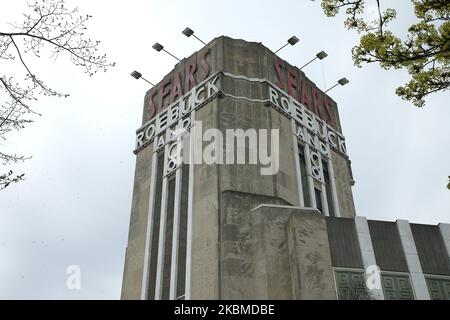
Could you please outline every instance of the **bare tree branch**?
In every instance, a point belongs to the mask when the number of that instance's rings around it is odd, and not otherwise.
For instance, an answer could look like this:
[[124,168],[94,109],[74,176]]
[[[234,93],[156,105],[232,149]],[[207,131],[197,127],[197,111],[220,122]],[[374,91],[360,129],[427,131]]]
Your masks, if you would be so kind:
[[[68,97],[67,93],[61,93],[49,87],[37,74],[32,72],[31,66],[27,63],[26,55],[31,54],[40,59],[41,49],[50,50],[50,58],[57,59],[61,53],[65,53],[73,64],[80,67],[90,76],[101,70],[106,71],[115,64],[108,61],[105,54],[99,54],[100,41],[94,41],[85,35],[87,22],[93,17],[89,15],[80,15],[77,8],[73,9],[66,8],[63,0],[39,0],[28,4],[29,12],[24,13],[22,22],[10,24],[12,30],[0,30],[0,59],[6,61],[18,60],[24,69],[25,77],[24,81],[16,74],[7,76],[2,69],[0,76],[0,92],[5,93],[0,95],[0,139],[5,141],[7,133],[20,130],[33,121],[29,116],[40,115],[32,109],[32,104],[37,101],[39,95],[62,97]],[[9,170],[7,174],[0,174],[0,189],[7,188],[11,183],[23,180],[23,175],[14,176]],[[0,151],[0,160],[3,166],[23,161],[29,158],[16,155],[9,155]]]

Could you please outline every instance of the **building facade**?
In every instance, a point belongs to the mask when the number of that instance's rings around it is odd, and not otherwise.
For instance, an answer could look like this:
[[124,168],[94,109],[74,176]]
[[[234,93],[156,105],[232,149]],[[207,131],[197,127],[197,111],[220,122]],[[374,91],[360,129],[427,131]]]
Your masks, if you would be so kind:
[[345,139],[343,135],[336,103],[305,76],[301,70],[282,60],[260,43],[248,42],[221,36],[215,39],[193,55],[183,60],[159,83],[147,92],[144,102],[142,125],[136,132],[136,167],[130,226],[122,289],[122,299],[428,299],[433,298],[450,299],[450,224],[436,226],[410,224],[406,221],[389,222],[369,220],[356,216],[351,188],[354,183]]

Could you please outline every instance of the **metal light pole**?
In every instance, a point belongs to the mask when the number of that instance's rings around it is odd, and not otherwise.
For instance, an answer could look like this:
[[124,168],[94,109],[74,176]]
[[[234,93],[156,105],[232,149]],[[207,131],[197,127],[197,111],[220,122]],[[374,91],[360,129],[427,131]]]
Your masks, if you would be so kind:
[[277,50],[274,52],[276,53],[283,49],[285,47],[289,44],[293,45],[292,46],[299,42],[299,39],[295,36],[293,36],[287,40],[287,43]]
[[130,74],[133,78],[137,79],[141,79],[145,81],[151,85],[153,86],[155,85],[143,77],[141,73],[135,70],[136,71],[134,71]]
[[206,45],[206,43],[195,35],[193,30],[191,28],[187,27],[182,31],[182,35],[183,34],[187,37],[193,36],[195,38],[203,44]]
[[164,46],[159,43],[156,42],[156,43],[151,47],[155,50],[159,52],[161,51],[161,50],[165,52],[180,62],[181,60],[175,56],[171,53],[164,49]]
[[338,85],[344,86],[345,85],[350,82],[349,81],[349,80],[344,77],[337,81],[337,83],[325,91],[325,93],[326,93],[334,88]]
[[300,68],[300,70],[302,69],[311,63],[315,60],[317,59],[322,60],[328,56],[326,52],[322,51],[318,53],[317,53],[315,57]]

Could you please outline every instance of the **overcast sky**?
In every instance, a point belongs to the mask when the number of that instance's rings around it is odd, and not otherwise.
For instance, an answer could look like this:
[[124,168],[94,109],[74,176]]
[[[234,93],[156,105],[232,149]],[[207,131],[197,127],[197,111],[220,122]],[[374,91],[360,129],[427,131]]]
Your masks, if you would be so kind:
[[[0,146],[4,151],[33,156],[31,160],[11,168],[26,175],[27,179],[0,192],[0,298],[36,299],[119,299],[127,241],[135,160],[133,153],[136,129],[140,126],[143,97],[149,85],[128,76],[133,69],[140,70],[148,80],[157,82],[174,67],[176,61],[169,56],[150,49],[157,40],[178,57],[185,57],[202,47],[200,43],[180,33],[187,26],[192,27],[205,42],[222,35],[260,42],[273,50],[278,48],[292,35],[298,36],[301,42],[294,47],[288,46],[279,55],[294,65],[300,66],[323,49],[330,55],[322,62],[315,62],[305,69],[306,74],[323,89],[344,75],[351,81],[347,86],[334,89],[331,94],[338,104],[343,129],[356,183],[353,189],[357,214],[371,219],[390,220],[403,219],[426,224],[450,223],[450,192],[446,187],[450,170],[450,94],[446,93],[429,97],[426,108],[418,109],[394,95],[395,88],[407,81],[408,75],[402,71],[383,71],[374,64],[360,69],[353,66],[350,50],[357,42],[357,34],[343,27],[343,16],[327,19],[321,9],[319,0],[267,1],[151,1],[147,0],[109,1],[66,0],[67,7],[79,7],[81,12],[93,15],[88,32],[93,38],[102,40],[102,48],[117,65],[112,71],[90,78],[79,69],[72,66],[64,55],[55,64],[44,57],[40,60],[28,59],[33,70],[53,88],[71,94],[69,98],[40,98],[35,108],[42,116],[24,130],[10,135],[8,141]],[[27,4],[22,0],[2,0],[0,14],[0,31],[8,30],[7,22],[20,21]],[[388,5],[397,4],[398,17],[391,27],[403,33],[414,20],[410,1],[382,1]],[[66,289],[66,268],[70,265],[81,266],[81,290]]]

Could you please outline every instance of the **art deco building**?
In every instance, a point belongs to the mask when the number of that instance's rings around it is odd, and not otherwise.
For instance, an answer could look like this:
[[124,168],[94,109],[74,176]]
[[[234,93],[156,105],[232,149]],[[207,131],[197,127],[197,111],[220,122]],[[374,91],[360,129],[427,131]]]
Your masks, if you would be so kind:
[[[142,124],[136,134],[136,166],[130,226],[123,281],[122,299],[450,299],[450,224],[423,225],[401,220],[394,222],[368,220],[356,215],[352,194],[353,176],[336,103],[305,76],[302,71],[280,58],[262,44],[222,37],[213,40],[200,50],[182,61],[159,83],[148,91],[145,97]],[[208,144],[200,133],[215,128],[225,136],[227,129],[241,129],[241,142],[250,139],[250,131],[267,132],[270,141],[278,134],[277,146],[271,145],[272,151],[279,147],[275,174],[262,174],[263,164],[249,161],[259,146],[246,145],[243,151],[224,149],[223,158],[234,159],[245,153],[246,164],[232,164],[224,160],[213,163],[202,162],[202,152]],[[173,156],[179,144],[183,144],[182,163]]]

